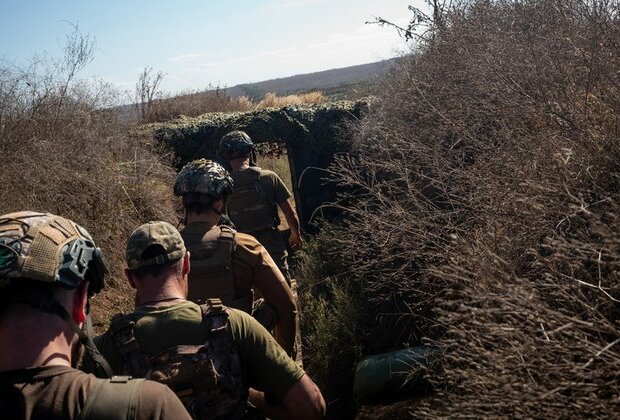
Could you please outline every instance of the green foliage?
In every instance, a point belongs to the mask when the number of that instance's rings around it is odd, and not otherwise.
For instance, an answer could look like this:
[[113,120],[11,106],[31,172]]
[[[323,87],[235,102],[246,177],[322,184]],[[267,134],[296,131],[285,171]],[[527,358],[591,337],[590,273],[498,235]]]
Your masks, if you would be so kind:
[[239,85],[239,88],[241,88],[245,96],[249,96],[251,100],[255,101],[259,101],[264,97],[265,93],[265,92],[261,90],[258,86],[249,84],[242,84],[244,85]]
[[335,418],[352,415],[354,407],[351,401],[354,369],[362,354],[362,332],[360,328],[364,314],[358,288],[348,285],[337,276],[340,264],[336,261],[326,260],[324,252],[330,249],[330,236],[321,234],[305,246],[299,279],[302,314],[301,321],[305,361],[305,368],[319,385],[327,400],[336,402],[329,409],[330,417]]

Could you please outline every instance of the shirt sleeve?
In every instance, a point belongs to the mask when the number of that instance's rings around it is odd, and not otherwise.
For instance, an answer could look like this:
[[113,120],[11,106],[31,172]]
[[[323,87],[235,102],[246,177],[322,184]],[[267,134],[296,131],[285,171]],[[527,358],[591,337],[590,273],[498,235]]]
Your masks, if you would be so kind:
[[274,199],[276,204],[282,203],[292,197],[291,193],[280,177],[274,172],[266,170],[262,170],[261,174],[268,180],[269,187],[273,192]]
[[164,385],[153,381],[147,380],[142,383],[138,396],[136,420],[155,420],[174,419],[187,420],[191,419],[189,414],[181,402],[171,389]]
[[286,353],[264,327],[249,315],[241,311],[229,309],[229,325],[232,336],[239,349],[242,364],[249,386],[262,392],[280,402],[286,393],[298,382],[305,373]]
[[282,345],[286,351],[292,352],[295,338],[297,308],[293,294],[284,277],[266,250],[256,239],[249,235],[237,233],[237,248],[233,258],[233,266],[239,267],[239,274],[243,274],[240,267],[251,267],[251,272],[244,275],[253,279],[252,287],[256,287],[266,301],[277,313],[278,336]]

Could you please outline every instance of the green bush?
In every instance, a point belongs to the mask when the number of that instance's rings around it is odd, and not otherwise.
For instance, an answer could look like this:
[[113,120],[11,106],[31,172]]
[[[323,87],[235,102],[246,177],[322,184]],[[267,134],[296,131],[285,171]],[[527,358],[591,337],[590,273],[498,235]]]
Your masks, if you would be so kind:
[[298,277],[300,288],[301,323],[304,357],[305,367],[320,387],[329,402],[334,401],[329,408],[330,418],[336,418],[353,415],[354,407],[350,398],[353,382],[353,370],[362,353],[362,332],[359,328],[363,314],[359,293],[336,276],[337,266],[324,263],[325,252],[329,247],[330,239],[325,236],[320,235],[306,244],[302,258],[301,271]]

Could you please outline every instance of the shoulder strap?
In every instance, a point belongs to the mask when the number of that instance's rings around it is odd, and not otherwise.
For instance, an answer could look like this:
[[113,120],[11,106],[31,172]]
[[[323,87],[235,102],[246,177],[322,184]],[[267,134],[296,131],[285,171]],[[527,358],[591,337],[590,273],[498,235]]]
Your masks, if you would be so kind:
[[140,344],[135,336],[135,318],[133,313],[128,314],[119,314],[113,317],[110,326],[110,331],[113,343],[115,344],[121,355],[121,370],[123,374],[130,374],[135,377],[144,377],[149,367],[148,359],[141,351]]
[[222,246],[225,246],[225,251],[227,254],[227,261],[231,268],[232,266],[232,254],[235,250],[237,245],[236,240],[236,231],[228,226],[224,225],[220,227],[220,232],[218,240]]
[[224,330],[227,328],[228,312],[226,306],[223,305],[220,299],[207,299],[206,303],[201,305],[200,306],[203,318],[205,321],[208,329],[210,333]]
[[235,231],[232,227],[225,225],[219,225],[220,229],[219,240],[230,241],[234,242],[234,240],[236,236],[236,229]]
[[78,418],[80,420],[84,419],[95,420],[134,420],[137,416],[137,396],[139,387],[144,381],[144,379],[133,379],[128,376],[114,376],[107,380],[101,380],[95,383],[90,391],[83,409]]

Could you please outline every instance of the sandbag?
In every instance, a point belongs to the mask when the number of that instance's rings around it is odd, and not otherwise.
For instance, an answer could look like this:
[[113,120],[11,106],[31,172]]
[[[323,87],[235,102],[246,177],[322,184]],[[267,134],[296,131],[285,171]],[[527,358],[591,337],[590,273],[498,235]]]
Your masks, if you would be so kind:
[[403,393],[411,390],[420,383],[423,375],[423,367],[427,365],[431,354],[430,348],[423,346],[417,346],[387,353],[367,356],[358,363],[355,370],[353,391],[356,399],[362,399],[381,396],[386,394]]

